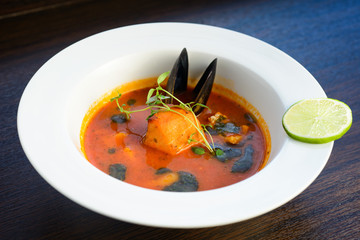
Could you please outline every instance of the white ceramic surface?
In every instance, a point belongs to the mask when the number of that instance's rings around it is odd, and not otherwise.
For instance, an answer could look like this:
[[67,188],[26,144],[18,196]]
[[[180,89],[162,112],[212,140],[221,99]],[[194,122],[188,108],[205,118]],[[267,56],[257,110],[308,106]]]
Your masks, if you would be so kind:
[[[21,99],[18,112],[18,130],[21,143],[27,156],[34,167],[45,180],[61,193],[79,204],[99,213],[116,219],[149,226],[180,228],[191,228],[217,226],[245,220],[266,213],[294,198],[313,182],[325,165],[331,152],[333,143],[314,145],[294,141],[285,134],[281,125],[281,118],[286,109],[295,102],[301,99],[315,97],[327,97],[315,79],[297,62],[281,51],[261,41],[240,33],[220,28],[203,25],[182,23],[153,23],[124,27],[100,33],[75,43],[57,54],[41,67],[28,84]],[[82,120],[90,105],[106,92],[126,82],[158,75],[170,69],[175,59],[185,46],[188,50],[190,62],[190,76],[198,77],[213,58],[218,57],[218,66],[216,82],[236,92],[257,108],[267,123],[270,131],[272,142],[272,151],[268,165],[257,174],[239,183],[215,190],[187,193],[164,192],[141,188],[123,182],[109,176],[92,166],[84,157],[80,150],[79,134]]]

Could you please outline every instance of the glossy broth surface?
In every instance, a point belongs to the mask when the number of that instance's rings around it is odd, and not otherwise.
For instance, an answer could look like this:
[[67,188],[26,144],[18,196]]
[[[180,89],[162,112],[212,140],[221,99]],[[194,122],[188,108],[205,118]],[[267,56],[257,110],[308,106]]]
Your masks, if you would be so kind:
[[[251,145],[254,151],[253,156],[253,164],[247,172],[231,172],[232,167],[238,158],[231,159],[224,162],[220,161],[209,153],[198,155],[190,148],[183,151],[176,155],[171,155],[144,145],[142,141],[147,129],[147,118],[150,114],[150,110],[131,114],[131,119],[123,123],[112,122],[111,117],[120,113],[115,102],[109,102],[100,107],[92,116],[85,128],[83,139],[83,150],[89,162],[108,175],[110,165],[119,163],[127,167],[125,182],[142,187],[159,190],[164,189],[164,177],[155,173],[162,168],[167,168],[174,172],[183,171],[190,173],[195,176],[198,182],[198,191],[215,189],[236,183],[251,176],[257,172],[265,165],[269,152],[269,148],[261,125],[249,116],[254,116],[250,112],[238,103],[221,94],[212,92],[206,105],[212,110],[206,109],[197,117],[202,124],[208,124],[208,118],[218,112],[225,115],[238,126],[248,125],[248,130],[239,144],[226,144],[230,147],[244,150],[247,146]],[[120,104],[127,104],[130,109],[140,109],[146,107],[145,103],[149,87],[128,92],[122,95],[120,99]],[[215,143],[224,144],[223,136],[216,134],[212,136]],[[184,99],[188,98],[190,91],[180,98]]]

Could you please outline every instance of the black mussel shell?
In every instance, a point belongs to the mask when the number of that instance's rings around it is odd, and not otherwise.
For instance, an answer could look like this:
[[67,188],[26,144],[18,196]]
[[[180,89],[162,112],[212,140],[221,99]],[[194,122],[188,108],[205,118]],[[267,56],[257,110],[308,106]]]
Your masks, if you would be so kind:
[[[189,65],[188,56],[186,48],[184,48],[175,62],[170,74],[166,87],[167,91],[174,95],[181,94],[187,90],[188,78]],[[216,73],[217,59],[214,59],[209,65],[204,72],[202,76],[193,91],[193,102],[201,104],[205,106],[210,95],[214,81]],[[197,116],[204,108],[200,105],[196,105],[193,110]],[[165,100],[165,104],[173,104],[173,97]]]
[[[177,59],[172,69],[167,83],[166,90],[174,95],[177,94],[184,92],[187,90],[188,78],[188,56],[186,48],[184,48]],[[165,100],[165,103],[169,104],[173,102],[172,98]]]
[[[199,103],[205,105],[206,105],[207,102],[211,92],[215,78],[216,73],[217,59],[214,59],[207,68],[200,79],[193,91],[196,97],[194,101],[195,103]],[[203,107],[198,105],[199,106],[195,106],[193,110],[196,115],[200,113],[203,109]]]

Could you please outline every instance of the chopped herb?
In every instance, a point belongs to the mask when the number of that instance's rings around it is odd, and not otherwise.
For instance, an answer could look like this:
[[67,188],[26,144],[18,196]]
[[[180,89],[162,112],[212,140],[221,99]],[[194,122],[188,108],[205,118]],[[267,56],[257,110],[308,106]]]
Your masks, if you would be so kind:
[[170,71],[166,72],[165,72],[160,75],[157,80],[158,85],[159,85],[167,78],[170,73]]
[[151,89],[148,91],[147,100],[146,104],[149,104],[151,98],[155,90],[156,89],[151,88],[153,89]]
[[218,123],[223,123],[221,122],[227,118],[223,115],[220,115],[218,119],[215,121]]
[[127,101],[127,105],[131,106],[135,104],[136,102],[136,100],[134,99],[130,99]]
[[116,163],[118,164],[113,164],[109,166],[109,175],[120,180],[124,181],[126,177],[126,173],[127,169],[123,164]]
[[232,122],[224,123],[220,122],[216,122],[214,126],[214,129],[218,132],[216,133],[222,134],[226,132],[231,133],[239,133],[241,129],[241,128],[237,126],[233,123]]
[[114,154],[116,150],[115,148],[109,148],[108,151],[109,154]]
[[215,144],[215,156],[219,161],[224,162],[225,162],[234,158],[241,156],[242,152],[242,150],[238,148],[235,148],[222,145],[218,144]]
[[126,114],[122,113],[123,114],[118,114],[111,116],[111,118],[112,122],[119,123],[125,123],[127,121],[127,117]]
[[245,113],[244,115],[245,119],[252,123],[256,123],[257,121],[257,120],[253,114],[249,113]]
[[192,147],[191,149],[195,154],[199,155],[203,155],[205,152],[205,150],[203,148],[199,147]]
[[222,156],[224,153],[221,149],[216,149],[216,156]]

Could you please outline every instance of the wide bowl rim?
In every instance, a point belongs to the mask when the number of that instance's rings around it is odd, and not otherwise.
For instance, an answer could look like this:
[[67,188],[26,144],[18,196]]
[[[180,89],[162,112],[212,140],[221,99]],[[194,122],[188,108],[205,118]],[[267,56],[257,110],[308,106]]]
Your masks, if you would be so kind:
[[[45,98],[52,96],[48,91],[56,87],[55,97],[69,97],[68,84],[75,79],[81,79],[93,70],[114,59],[116,55],[111,48],[120,43],[125,44],[118,54],[123,55],[144,51],[146,46],[139,47],[142,43],[138,38],[144,38],[153,49],[178,48],[185,43],[195,50],[204,51],[211,46],[213,55],[225,50],[213,46],[224,41],[227,45],[238,46],[239,42],[249,44],[244,51],[249,51],[266,59],[275,59],[268,65],[282,64],[294,71],[290,73],[304,79],[303,86],[313,88],[306,94],[295,94],[293,89],[276,86],[286,108],[301,97],[327,97],[320,86],[307,70],[289,56],[278,49],[255,38],[230,30],[206,25],[185,23],[149,23],[123,27],[99,33],[79,41],[59,52],[41,67],[29,82],[21,98],[18,110],[18,131],[21,144],[31,164],[47,182],[64,195],[83,206],[101,214],[117,219],[148,226],[178,228],[193,228],[217,226],[249,219],[270,211],[287,202],[299,194],[314,181],[325,165],[331,153],[333,143],[314,145],[302,143],[287,138],[276,161],[272,163],[253,177],[234,185],[214,190],[189,193],[171,193],[139,188],[102,175],[105,175],[84,161],[77,161],[73,167],[64,164],[63,168],[67,171],[65,175],[54,170],[54,161],[45,161],[53,151],[59,151],[58,155],[53,156],[55,163],[61,165],[61,159],[84,158],[69,140],[60,142],[63,151],[56,147],[44,151],[42,148],[49,133],[44,131],[39,127],[51,129],[51,123],[29,123],[29,119],[38,118]],[[254,201],[258,206],[246,209],[235,209],[218,205],[221,200],[219,196],[229,198],[227,204],[245,204]],[[291,178],[295,168],[289,165],[285,158],[290,156],[304,174],[303,179],[286,181]],[[109,189],[103,187],[103,184],[119,188],[127,192],[128,196],[113,195]],[[56,129],[50,132],[60,139],[70,139],[66,132]],[[61,111],[66,109],[66,105],[55,99],[53,106]],[[259,186],[262,190],[255,194],[251,192],[250,187]],[[180,206],[175,210],[169,202],[161,202],[161,198]],[[66,116],[60,116],[59,123],[66,123]],[[118,206],[114,203],[120,201],[128,206]],[[227,57],[237,59],[232,54],[227,50]],[[282,170],[282,175],[276,178],[272,176]],[[238,196],[242,192],[251,193],[247,196]],[[313,154],[316,158],[311,164],[307,158],[314,158]],[[145,209],[152,203],[155,209]],[[267,181],[266,188],[258,185]],[[284,191],[272,194],[278,188]],[[204,39],[210,41],[206,44],[201,44]],[[89,55],[98,56],[98,57],[89,59]],[[193,209],[194,213],[189,214],[189,208]],[[216,208],[213,213],[209,213],[211,208]],[[146,204],[139,200],[146,198]],[[95,179],[101,182],[96,182],[88,179]],[[58,82],[63,79],[63,86]],[[300,161],[307,159],[306,164]],[[76,169],[82,169],[80,174]],[[72,62],[82,63],[77,65]],[[92,187],[88,186],[91,181]]]

